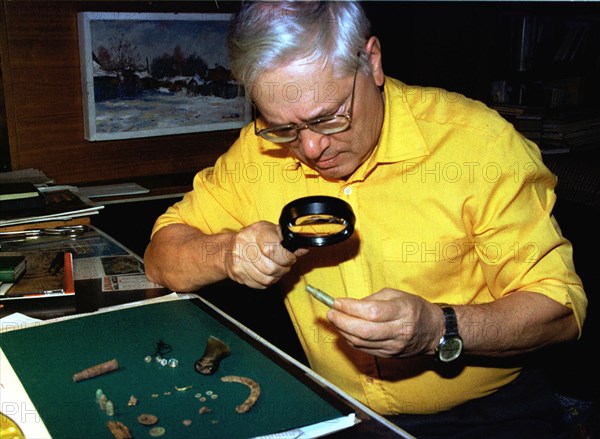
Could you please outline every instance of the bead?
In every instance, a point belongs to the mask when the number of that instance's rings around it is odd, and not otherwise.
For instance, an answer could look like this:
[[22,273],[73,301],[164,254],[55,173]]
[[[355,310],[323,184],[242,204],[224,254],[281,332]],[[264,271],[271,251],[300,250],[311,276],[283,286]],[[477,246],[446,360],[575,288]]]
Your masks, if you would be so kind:
[[155,362],[159,363],[163,360],[162,356],[158,355],[155,358]]
[[96,392],[96,403],[99,403],[100,399],[103,394],[103,391],[101,389],[97,389]]
[[172,358],[168,360],[168,366],[173,368],[177,367],[179,363],[177,359],[173,358]]
[[166,366],[168,364],[168,360],[163,358],[162,358],[159,363],[162,366]]
[[106,412],[108,416],[114,416],[114,406],[112,402],[110,400],[106,402]]
[[139,423],[143,425],[152,425],[157,424],[158,420],[157,416],[150,414],[142,414],[137,417],[138,424]]
[[144,357],[144,361],[147,363],[153,362],[152,361],[152,356],[148,355]]
[[101,410],[106,410],[107,398],[105,394],[101,394],[103,395],[100,395],[98,403],[100,407]]
[[164,427],[156,426],[158,427],[154,427],[149,430],[149,435],[153,437],[159,437],[164,435],[166,431]]

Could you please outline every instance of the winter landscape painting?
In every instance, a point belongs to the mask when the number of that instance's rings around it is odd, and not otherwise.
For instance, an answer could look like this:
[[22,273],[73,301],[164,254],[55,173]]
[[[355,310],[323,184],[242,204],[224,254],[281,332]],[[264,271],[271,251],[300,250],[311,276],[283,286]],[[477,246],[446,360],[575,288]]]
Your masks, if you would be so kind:
[[81,12],[78,16],[85,138],[93,141],[145,137],[239,128],[249,121],[249,104],[245,98],[243,88],[232,79],[227,60],[226,39],[230,14],[121,13],[99,12]]

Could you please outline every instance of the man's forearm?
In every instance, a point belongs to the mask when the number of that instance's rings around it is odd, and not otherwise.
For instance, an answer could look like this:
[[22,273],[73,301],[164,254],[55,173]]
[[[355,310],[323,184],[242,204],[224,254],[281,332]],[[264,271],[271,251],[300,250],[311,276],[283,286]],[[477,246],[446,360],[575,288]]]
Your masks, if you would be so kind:
[[490,356],[508,356],[531,351],[546,345],[573,340],[577,338],[579,331],[576,321],[571,311],[566,307],[541,294],[530,292],[516,292],[506,297],[488,304],[455,307],[459,324],[459,331],[465,343],[465,350],[468,354]]
[[192,291],[212,283],[225,279],[227,275],[224,263],[225,255],[232,245],[234,233],[226,233],[215,235],[206,235],[194,228],[181,224],[173,224],[160,229],[153,237],[145,252],[144,259],[146,274],[150,280],[178,292]]

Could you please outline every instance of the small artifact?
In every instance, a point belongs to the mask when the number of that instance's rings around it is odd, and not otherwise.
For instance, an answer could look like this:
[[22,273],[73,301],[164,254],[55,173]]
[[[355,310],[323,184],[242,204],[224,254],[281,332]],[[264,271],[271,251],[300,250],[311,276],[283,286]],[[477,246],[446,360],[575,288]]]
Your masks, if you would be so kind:
[[222,341],[214,336],[210,336],[208,338],[203,356],[195,363],[195,370],[199,373],[207,375],[210,375],[216,372],[221,361],[223,359],[230,355],[230,348]]
[[306,287],[306,291],[318,300],[330,308],[333,307],[334,302],[334,298],[323,291],[311,285],[307,285]]
[[142,414],[137,417],[138,424],[139,423],[143,425],[152,425],[157,424],[158,420],[157,416],[150,414]]
[[108,400],[106,395],[105,394],[101,394],[98,400],[98,402],[99,406],[102,411],[105,411],[107,406],[107,402]]
[[138,401],[138,399],[133,395],[131,395],[128,401],[127,405],[131,407],[132,406],[136,406]]
[[174,389],[180,392],[186,391],[190,389],[192,389],[193,386],[191,385],[187,385],[189,386],[177,387],[178,386],[173,387],[176,388]]
[[249,411],[257,401],[259,399],[261,392],[260,385],[255,381],[249,378],[241,376],[229,375],[221,378],[221,382],[234,382],[246,385],[250,388],[250,394],[248,398],[241,404],[236,407],[236,412],[241,413],[245,413]]
[[199,410],[199,414],[204,414],[212,412],[212,410],[211,408],[206,406],[202,406]]
[[118,369],[119,365],[116,359],[112,359],[112,360],[99,364],[83,370],[73,375],[73,381],[77,382],[105,374]]
[[131,439],[132,436],[127,426],[120,422],[116,421],[108,421],[107,426],[115,439]]
[[154,427],[149,430],[149,435],[153,437],[159,437],[164,435],[166,431],[167,430],[163,427],[157,426],[158,427]]
[[110,400],[106,402],[106,414],[109,416],[114,416],[114,404]]

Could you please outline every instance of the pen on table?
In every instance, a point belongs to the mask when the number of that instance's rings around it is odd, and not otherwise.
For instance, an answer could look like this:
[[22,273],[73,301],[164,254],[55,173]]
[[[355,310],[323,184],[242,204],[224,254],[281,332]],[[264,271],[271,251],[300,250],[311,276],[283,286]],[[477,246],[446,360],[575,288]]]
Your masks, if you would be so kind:
[[330,308],[334,306],[333,305],[335,299],[334,298],[323,291],[309,284],[309,285],[306,286],[306,291],[318,300]]

